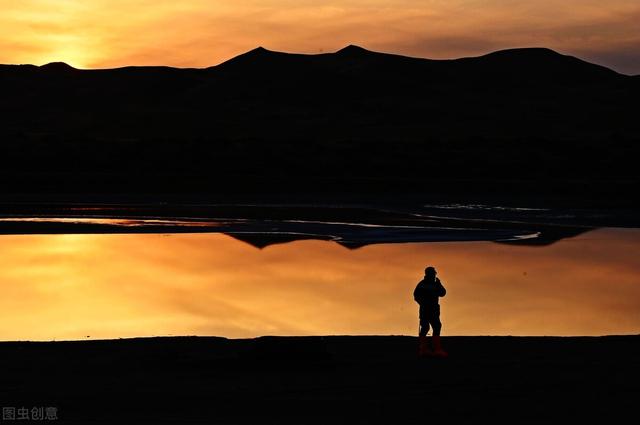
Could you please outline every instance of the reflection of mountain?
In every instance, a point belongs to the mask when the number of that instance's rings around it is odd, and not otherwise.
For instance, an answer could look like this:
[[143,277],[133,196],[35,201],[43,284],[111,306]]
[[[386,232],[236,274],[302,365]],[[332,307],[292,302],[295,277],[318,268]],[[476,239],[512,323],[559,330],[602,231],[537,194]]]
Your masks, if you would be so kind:
[[256,248],[262,249],[272,245],[304,240],[327,240],[331,238],[320,235],[288,234],[266,233],[228,232],[227,235],[232,237],[237,240],[244,242]]
[[395,209],[360,206],[252,205],[172,205],[162,208],[155,206],[95,205],[2,205],[3,216],[0,220],[0,234],[111,233],[179,233],[208,232],[223,233],[261,249],[276,244],[304,240],[333,241],[351,250],[368,245],[388,243],[463,241],[490,241],[532,245],[549,244],[566,237],[571,237],[594,227],[616,225],[617,217],[591,211],[587,212],[514,209],[473,205],[424,206],[418,209],[402,208]]
[[208,69],[177,69],[162,67],[131,67],[108,70],[78,70],[58,62],[44,66],[0,66],[0,137],[3,156],[1,192],[37,192],[196,193],[206,197],[213,193],[308,193],[365,192],[392,198],[404,191],[470,195],[520,198],[563,196],[625,199],[627,189],[635,187],[639,175],[635,166],[639,151],[640,123],[635,117],[635,103],[640,94],[640,80],[546,49],[518,49],[502,51],[479,57],[454,60],[426,60],[379,53],[351,46],[334,53],[317,55],[286,54],[259,48]]
[[366,234],[336,235],[321,235],[258,233],[229,232],[225,234],[259,249],[263,249],[273,245],[305,240],[333,240],[342,246],[351,250],[382,243],[431,242],[456,241],[474,241],[485,240],[506,244],[528,246],[543,246],[550,245],[563,239],[577,236],[591,230],[590,228],[560,227],[548,227],[539,231],[536,237],[527,237],[520,239],[503,240],[500,238],[513,237],[519,233],[514,229],[510,234],[494,230],[467,232],[461,229],[457,231],[451,229],[445,234],[425,228],[409,236],[395,234],[391,228],[387,233],[376,238]]
[[496,241],[499,243],[518,245],[541,246],[550,245],[563,239],[577,236],[592,230],[592,228],[578,227],[548,227],[543,230],[540,233],[536,238],[530,238],[508,241]]

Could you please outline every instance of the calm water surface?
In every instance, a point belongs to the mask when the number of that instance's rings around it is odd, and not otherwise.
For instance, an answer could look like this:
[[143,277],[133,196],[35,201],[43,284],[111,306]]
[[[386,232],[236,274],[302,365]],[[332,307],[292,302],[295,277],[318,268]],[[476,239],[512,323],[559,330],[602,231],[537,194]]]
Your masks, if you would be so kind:
[[265,335],[374,334],[415,334],[417,330],[417,307],[411,296],[426,264],[434,264],[449,293],[441,302],[444,335],[591,335],[640,333],[640,230],[600,229],[544,247],[518,246],[486,242],[464,242],[381,244],[350,250],[332,242],[302,241],[270,246],[261,250],[222,234],[173,234],[0,236],[0,340],[36,340],[105,338],[160,335],[214,335],[230,337],[248,337]]

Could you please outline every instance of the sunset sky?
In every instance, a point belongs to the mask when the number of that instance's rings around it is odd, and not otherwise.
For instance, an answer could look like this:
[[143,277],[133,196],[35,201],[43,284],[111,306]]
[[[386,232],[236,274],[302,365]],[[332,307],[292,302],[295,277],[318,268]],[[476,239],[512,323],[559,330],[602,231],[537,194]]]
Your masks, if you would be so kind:
[[532,46],[542,46],[608,66],[626,74],[640,74],[640,1],[636,0],[453,0],[245,0],[0,0],[0,63],[33,63],[39,65],[54,61],[64,61],[81,68],[99,68],[132,65],[166,65],[184,67],[201,67],[213,65],[258,46],[276,50],[305,53],[330,52],[350,44],[358,44],[369,49],[430,58],[448,58],[477,55],[504,48]]

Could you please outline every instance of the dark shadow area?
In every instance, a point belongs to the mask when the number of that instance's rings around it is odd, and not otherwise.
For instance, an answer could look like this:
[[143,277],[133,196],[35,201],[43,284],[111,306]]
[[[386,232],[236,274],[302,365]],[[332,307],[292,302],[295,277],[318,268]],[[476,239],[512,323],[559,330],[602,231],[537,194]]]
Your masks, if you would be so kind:
[[404,200],[455,201],[611,208],[638,204],[632,195],[639,182],[640,121],[636,119],[636,102],[640,94],[640,80],[546,49],[512,49],[474,58],[451,60],[426,60],[378,53],[351,46],[332,54],[296,55],[257,49],[208,69],[178,69],[163,67],[132,67],[103,70],[78,70],[63,64],[0,66],[0,191],[6,198],[42,199],[42,193],[84,200],[94,197],[124,196],[159,200],[178,194],[187,200],[321,200],[325,201],[360,200],[387,202]]
[[0,343],[0,362],[11,366],[2,374],[3,389],[10,388],[10,397],[3,400],[4,405],[32,405],[57,406],[61,423],[139,423],[320,424],[389,423],[416,424],[438,420],[451,423],[561,423],[625,420],[636,411],[637,396],[640,391],[640,340],[637,336],[581,338],[477,337],[442,337],[450,354],[448,359],[416,359],[416,337],[331,336],[327,337],[272,337],[253,340],[231,340],[208,337],[151,338],[98,341],[32,343],[26,342]]

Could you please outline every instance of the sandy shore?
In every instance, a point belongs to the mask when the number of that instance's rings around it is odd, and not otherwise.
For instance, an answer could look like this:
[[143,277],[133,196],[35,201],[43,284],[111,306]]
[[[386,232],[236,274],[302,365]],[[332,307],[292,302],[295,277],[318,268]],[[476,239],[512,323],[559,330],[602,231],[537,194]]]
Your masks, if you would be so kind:
[[330,336],[326,337],[267,337],[237,340],[213,337],[170,337],[68,342],[0,342],[0,359],[4,366],[0,385],[3,407],[57,406],[58,423],[168,423],[275,424],[386,423],[390,424],[503,422],[549,424],[588,420],[620,418],[634,413],[640,390],[640,336],[560,338],[544,337],[444,337],[444,344],[451,354],[449,359],[417,359],[415,355],[416,338],[400,336]]

